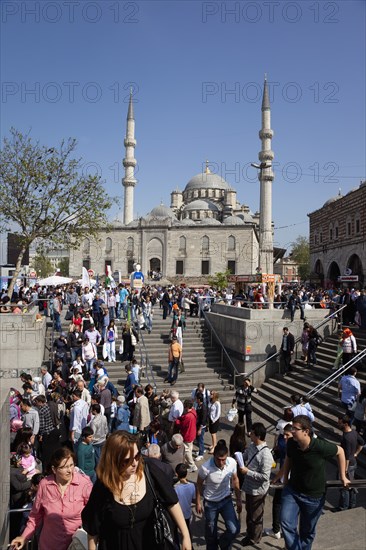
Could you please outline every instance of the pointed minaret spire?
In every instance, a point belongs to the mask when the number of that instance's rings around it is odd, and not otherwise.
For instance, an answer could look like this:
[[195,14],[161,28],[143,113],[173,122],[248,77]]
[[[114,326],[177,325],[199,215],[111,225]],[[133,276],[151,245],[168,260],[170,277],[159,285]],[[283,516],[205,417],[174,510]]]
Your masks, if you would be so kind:
[[134,156],[134,151],[136,146],[135,133],[135,125],[133,105],[132,94],[132,90],[131,88],[127,117],[126,136],[124,140],[124,144],[126,152],[123,161],[123,165],[125,169],[125,176],[122,180],[122,184],[124,187],[124,224],[126,225],[133,220],[134,196],[134,188],[137,182],[134,176],[134,170],[137,162]]
[[272,182],[274,178],[272,167],[272,162],[274,158],[274,154],[271,148],[271,141],[273,136],[273,132],[271,128],[271,115],[267,81],[266,75],[265,75],[262,104],[262,127],[259,134],[262,144],[261,150],[259,154],[260,166],[259,174],[260,186],[260,203],[259,256],[259,266],[262,273],[273,274],[273,245],[272,222]]
[[132,88],[130,88],[130,94],[129,105],[128,109],[127,120],[132,119],[134,119],[133,99],[132,98],[133,94],[132,93]]
[[262,111],[266,110],[270,110],[270,104],[268,88],[267,83],[267,75],[265,74],[264,86],[263,90],[262,107]]

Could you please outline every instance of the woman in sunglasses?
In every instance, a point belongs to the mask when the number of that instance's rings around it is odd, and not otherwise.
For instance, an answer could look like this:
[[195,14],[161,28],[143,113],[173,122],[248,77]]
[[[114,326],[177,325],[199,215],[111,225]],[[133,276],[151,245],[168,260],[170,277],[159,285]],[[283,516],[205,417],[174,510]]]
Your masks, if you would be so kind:
[[[150,550],[157,548],[154,537],[154,528],[153,524],[155,503],[154,496],[146,472],[147,468],[139,451],[136,437],[124,431],[116,431],[108,439],[103,449],[101,459],[97,468],[98,479],[92,491],[89,501],[82,513],[83,526],[88,534],[88,550],[95,550],[98,543],[98,550],[142,550],[148,546]],[[189,533],[174,488],[166,479],[157,464],[151,459],[148,466],[148,473],[156,493],[163,506],[167,509],[171,517],[181,532],[183,539],[182,550],[191,550],[191,543]]]

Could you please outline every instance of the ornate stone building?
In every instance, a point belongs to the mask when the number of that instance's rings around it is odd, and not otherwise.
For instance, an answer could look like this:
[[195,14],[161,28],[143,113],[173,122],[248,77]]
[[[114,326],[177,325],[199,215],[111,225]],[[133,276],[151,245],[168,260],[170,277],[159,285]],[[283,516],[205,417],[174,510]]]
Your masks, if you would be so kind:
[[310,259],[312,272],[311,279],[327,287],[339,283],[338,277],[348,278],[348,280],[341,281],[353,287],[363,287],[366,282],[366,180],[343,197],[340,193],[326,201],[323,207],[309,214],[310,224]]
[[125,173],[122,183],[124,190],[124,203],[123,220],[117,219],[111,222],[111,230],[107,233],[101,233],[98,243],[86,238],[79,251],[70,251],[70,276],[80,276],[82,266],[93,269],[95,273],[105,273],[106,266],[111,265],[112,272],[119,270],[124,278],[131,273],[135,262],[141,263],[142,272],[160,271],[167,279],[204,277],[229,268],[232,273],[255,273],[261,261],[265,267],[264,272],[273,273],[273,227],[271,217],[271,189],[274,176],[272,170],[273,153],[271,147],[273,132],[270,127],[270,108],[267,85],[265,80],[262,107],[262,127],[260,133],[262,147],[258,157],[261,162],[258,166],[261,191],[261,211],[253,214],[248,206],[238,201],[236,190],[220,176],[210,172],[208,160],[204,172],[196,175],[187,183],[182,191],[172,190],[170,206],[157,205],[144,217],[133,219],[134,203],[134,189],[137,182],[134,175],[136,160],[134,154],[136,145],[134,111],[131,96],[128,110],[126,136],[124,142],[126,153],[123,162]]

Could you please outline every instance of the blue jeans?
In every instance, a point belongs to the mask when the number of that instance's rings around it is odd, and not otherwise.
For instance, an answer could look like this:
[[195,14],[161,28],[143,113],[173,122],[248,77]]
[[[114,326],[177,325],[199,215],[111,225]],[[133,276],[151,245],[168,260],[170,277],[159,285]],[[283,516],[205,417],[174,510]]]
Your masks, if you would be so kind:
[[201,427],[201,432],[199,436],[197,438],[199,450],[199,455],[202,456],[204,455],[204,437],[206,429],[206,427],[202,428]]
[[173,361],[169,363],[167,381],[170,383],[177,380],[178,378],[178,370],[179,362]]
[[54,328],[57,332],[61,332],[62,328],[61,327],[60,313],[59,313],[55,311],[53,313],[54,324]]
[[[240,530],[240,526],[234,507],[231,496],[231,495],[226,498],[218,502],[204,500],[205,526],[205,530],[206,546],[207,550],[228,549]],[[217,532],[217,524],[219,514],[221,515],[225,523],[226,530],[218,539]]]
[[[281,526],[287,550],[311,550],[316,532],[316,526],[323,509],[325,500],[325,496],[318,498],[311,497],[293,490],[289,484],[283,489],[281,505]],[[300,516],[299,534],[297,529],[299,516]]]

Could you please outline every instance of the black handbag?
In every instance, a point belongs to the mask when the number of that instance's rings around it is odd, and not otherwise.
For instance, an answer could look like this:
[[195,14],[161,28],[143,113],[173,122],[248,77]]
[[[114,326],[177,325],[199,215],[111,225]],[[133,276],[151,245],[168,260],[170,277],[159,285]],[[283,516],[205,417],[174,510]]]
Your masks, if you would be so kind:
[[65,320],[68,321],[73,319],[73,312],[69,310],[68,310],[65,315]]
[[167,518],[168,512],[165,510],[156,494],[150,474],[146,465],[145,470],[145,475],[152,492],[154,500],[154,515],[153,520],[154,536],[155,542],[157,547],[163,550],[176,550],[177,546],[174,541],[173,534]]

